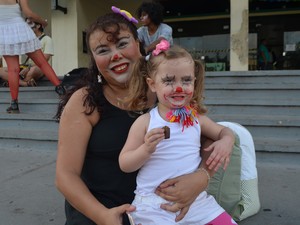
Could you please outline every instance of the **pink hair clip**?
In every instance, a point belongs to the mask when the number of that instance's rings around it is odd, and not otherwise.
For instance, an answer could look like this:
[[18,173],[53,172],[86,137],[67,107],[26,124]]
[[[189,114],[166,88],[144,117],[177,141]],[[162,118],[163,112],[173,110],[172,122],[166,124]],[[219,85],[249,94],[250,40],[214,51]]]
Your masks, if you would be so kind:
[[121,9],[114,6],[111,7],[111,8],[113,12],[121,15],[129,21],[136,24],[138,23],[138,20],[133,17],[129,12],[125,10],[121,10]]
[[162,39],[159,44],[156,45],[156,48],[157,49],[153,50],[152,54],[155,56],[159,55],[162,51],[165,51],[169,49],[170,47],[170,45],[168,41],[164,39]]

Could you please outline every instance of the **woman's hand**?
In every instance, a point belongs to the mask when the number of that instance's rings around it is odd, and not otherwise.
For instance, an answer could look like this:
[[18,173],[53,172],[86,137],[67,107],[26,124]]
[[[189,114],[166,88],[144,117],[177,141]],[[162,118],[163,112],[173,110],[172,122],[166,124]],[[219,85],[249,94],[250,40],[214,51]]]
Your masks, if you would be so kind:
[[129,204],[125,204],[123,205],[109,209],[108,208],[105,216],[103,220],[103,217],[99,218],[99,221],[96,222],[97,224],[102,225],[122,225],[123,223],[122,218],[124,213],[129,212],[131,212],[135,210],[135,207]]
[[191,205],[201,192],[203,192],[207,187],[207,176],[203,173],[190,173],[192,174],[183,175],[166,181],[159,185],[155,193],[161,197],[168,201],[175,202],[172,205],[168,204],[161,204],[161,208],[171,212],[179,212],[176,217],[175,221],[177,222],[183,219],[189,209]]

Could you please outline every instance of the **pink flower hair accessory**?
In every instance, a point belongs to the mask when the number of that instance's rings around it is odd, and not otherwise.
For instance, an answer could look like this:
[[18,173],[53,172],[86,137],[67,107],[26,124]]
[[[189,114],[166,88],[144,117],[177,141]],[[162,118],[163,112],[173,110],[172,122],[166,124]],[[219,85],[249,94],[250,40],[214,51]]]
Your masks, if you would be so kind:
[[129,21],[135,24],[139,23],[138,22],[138,20],[133,17],[129,12],[125,10],[121,10],[121,9],[114,6],[111,7],[111,8],[113,12],[121,15]]
[[165,51],[169,49],[170,48],[170,44],[167,40],[163,39],[162,39],[159,44],[156,45],[156,49],[154,51],[153,49],[152,55],[156,56],[160,54],[163,51]]

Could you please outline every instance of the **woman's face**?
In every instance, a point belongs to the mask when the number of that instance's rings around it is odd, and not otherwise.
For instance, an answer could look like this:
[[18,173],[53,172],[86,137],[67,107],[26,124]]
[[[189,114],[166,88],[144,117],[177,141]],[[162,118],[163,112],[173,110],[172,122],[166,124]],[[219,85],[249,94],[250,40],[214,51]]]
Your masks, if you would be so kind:
[[127,82],[132,73],[134,64],[139,58],[141,55],[139,49],[139,44],[138,40],[135,40],[131,32],[123,29],[120,33],[116,42],[112,42],[108,41],[108,34],[100,30],[96,30],[90,36],[89,42],[92,53],[96,64],[99,71],[108,83],[113,84],[123,84]]

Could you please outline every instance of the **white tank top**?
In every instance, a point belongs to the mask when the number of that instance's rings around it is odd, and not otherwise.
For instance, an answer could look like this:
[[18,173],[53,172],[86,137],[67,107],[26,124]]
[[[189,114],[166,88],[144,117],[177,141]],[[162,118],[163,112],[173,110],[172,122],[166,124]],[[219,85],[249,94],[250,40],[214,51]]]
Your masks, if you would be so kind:
[[170,138],[162,140],[157,146],[156,150],[140,170],[137,177],[137,187],[135,193],[143,196],[153,194],[157,186],[168,179],[193,172],[197,169],[201,161],[200,152],[200,142],[201,130],[199,122],[190,127],[186,128],[186,126],[182,132],[182,124],[167,122],[159,115],[157,107],[150,111],[150,121],[148,131],[154,128],[166,126],[170,127]]

